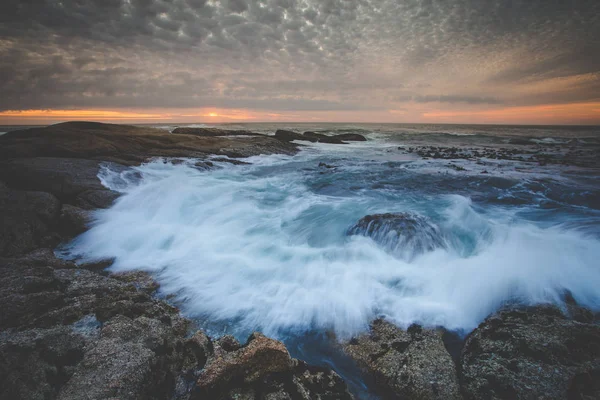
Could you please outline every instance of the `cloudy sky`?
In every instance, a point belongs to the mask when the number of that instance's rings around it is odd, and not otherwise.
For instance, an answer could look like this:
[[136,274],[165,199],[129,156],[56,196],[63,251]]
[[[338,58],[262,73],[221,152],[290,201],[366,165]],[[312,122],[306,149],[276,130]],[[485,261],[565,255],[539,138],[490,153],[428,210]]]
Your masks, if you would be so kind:
[[334,121],[373,122],[550,123],[600,124],[600,0],[259,0],[1,0],[0,5],[0,124],[39,123],[77,119],[136,122]]

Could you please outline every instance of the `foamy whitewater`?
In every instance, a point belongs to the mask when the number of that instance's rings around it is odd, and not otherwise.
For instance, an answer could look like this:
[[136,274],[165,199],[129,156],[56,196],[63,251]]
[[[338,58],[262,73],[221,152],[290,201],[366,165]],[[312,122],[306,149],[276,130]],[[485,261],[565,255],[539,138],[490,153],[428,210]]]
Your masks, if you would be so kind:
[[[576,200],[589,198],[589,191],[546,176],[506,177],[441,173],[416,160],[384,161],[394,159],[389,142],[378,140],[348,145],[311,145],[296,156],[267,156],[248,159],[251,165],[234,166],[223,162],[218,169],[206,171],[194,167],[194,161],[176,165],[160,159],[120,175],[105,168],[100,175],[105,186],[125,193],[109,210],[97,211],[93,228],[75,240],[67,250],[88,260],[114,258],[113,271],[140,269],[153,272],[160,282],[163,294],[175,294],[186,315],[241,335],[256,329],[281,338],[309,331],[334,331],[343,337],[365,330],[372,319],[382,315],[404,327],[414,322],[468,332],[490,314],[507,303],[561,303],[568,290],[579,304],[596,309],[600,306],[600,220],[599,211]],[[347,230],[363,216],[376,213],[409,211],[426,217],[443,232],[445,247],[411,257],[386,251],[385,247],[364,236],[347,236]],[[336,167],[329,169],[317,166],[323,161]],[[550,198],[557,206],[546,207]]]

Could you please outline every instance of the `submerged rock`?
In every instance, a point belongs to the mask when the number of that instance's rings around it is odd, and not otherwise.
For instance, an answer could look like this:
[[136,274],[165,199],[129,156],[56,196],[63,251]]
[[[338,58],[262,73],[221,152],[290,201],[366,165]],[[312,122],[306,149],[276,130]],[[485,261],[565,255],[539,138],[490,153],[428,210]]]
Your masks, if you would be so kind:
[[352,339],[343,345],[344,351],[354,359],[358,365],[374,382],[379,392],[389,398],[424,399],[460,399],[458,379],[454,362],[443,344],[441,331],[424,329],[417,325],[413,325],[405,331],[382,319],[378,319],[373,322],[370,328],[370,332]]
[[438,227],[434,225],[425,217],[411,213],[388,213],[386,214],[380,214],[368,215],[364,217],[348,230],[348,235],[360,235],[369,237],[381,245],[388,251],[402,258],[410,259],[417,255],[445,246],[443,237]]
[[523,309],[502,311],[488,318],[467,337],[462,353],[462,388],[466,399],[595,399],[600,398],[600,326],[589,318],[587,322],[580,322],[566,318],[557,308],[549,306],[540,306]]

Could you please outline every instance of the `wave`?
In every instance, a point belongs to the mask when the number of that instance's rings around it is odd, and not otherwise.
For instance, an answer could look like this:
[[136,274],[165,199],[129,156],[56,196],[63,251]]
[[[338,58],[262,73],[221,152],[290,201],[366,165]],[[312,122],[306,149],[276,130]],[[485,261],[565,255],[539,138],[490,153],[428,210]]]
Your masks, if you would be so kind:
[[[101,177],[104,185],[125,193],[112,208],[96,212],[93,227],[69,245],[65,251],[84,260],[115,258],[114,271],[141,269],[155,273],[163,292],[177,295],[187,316],[214,321],[234,321],[239,330],[248,331],[258,329],[273,336],[317,330],[332,330],[342,337],[365,330],[374,317],[383,315],[403,327],[415,322],[427,325],[469,331],[491,313],[507,302],[561,304],[566,291],[570,292],[577,302],[595,309],[600,307],[599,241],[576,230],[557,226],[543,229],[529,223],[518,223],[501,214],[484,214],[477,211],[468,198],[456,195],[443,196],[436,223],[444,233],[448,246],[432,248],[409,261],[395,257],[369,237],[346,236],[347,229],[373,209],[360,199],[327,196],[310,191],[299,168],[284,168],[284,157],[258,158],[253,159],[258,165],[238,167],[228,166],[209,172],[197,170],[188,165],[152,162],[125,174],[103,170]],[[391,201],[377,206],[398,212],[398,201]]]

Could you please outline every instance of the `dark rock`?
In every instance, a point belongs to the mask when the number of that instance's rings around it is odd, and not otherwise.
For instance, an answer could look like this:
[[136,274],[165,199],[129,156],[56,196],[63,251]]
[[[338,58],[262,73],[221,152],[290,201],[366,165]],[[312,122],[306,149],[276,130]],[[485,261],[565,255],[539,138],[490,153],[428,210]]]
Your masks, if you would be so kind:
[[367,139],[362,135],[353,133],[349,133],[347,134],[338,134],[333,136],[333,137],[342,141],[367,141]]
[[373,379],[377,389],[384,395],[393,398],[420,399],[461,399],[458,380],[454,362],[445,347],[442,338],[443,332],[439,330],[428,330],[416,325],[409,327],[407,331],[401,329],[384,320],[378,319],[371,324],[370,332],[352,339],[343,345],[344,351],[354,359],[362,370]]
[[291,131],[285,130],[277,130],[275,134],[275,138],[284,141],[304,140],[308,139],[302,135],[302,134]]
[[[132,284],[137,289],[146,293],[151,294],[155,293],[160,287],[159,283],[155,280],[151,274],[145,271],[132,271],[128,272],[120,272],[114,273],[109,276],[120,281]],[[108,262],[112,263],[112,260]]]
[[75,205],[83,209],[88,209],[107,208],[111,207],[114,202],[121,194],[118,192],[110,190],[90,190],[82,193],[77,196],[75,200]]
[[56,398],[59,390],[72,376],[75,365],[82,359],[86,342],[85,337],[75,331],[70,327],[63,326],[51,329],[38,329],[23,331],[4,331],[0,336],[0,398],[17,400],[22,399],[43,400]]
[[370,237],[385,248],[385,249],[398,256],[410,259],[419,254],[445,246],[443,237],[438,227],[434,225],[425,217],[411,213],[398,213],[396,214],[388,213],[369,215],[364,217],[348,230],[348,235],[360,235]]
[[532,145],[536,143],[534,141],[533,143],[530,139],[524,138],[510,138],[508,142],[509,144],[518,145]]
[[170,397],[174,384],[180,356],[177,351],[177,347],[182,345],[182,337],[185,333],[185,324],[175,327],[156,319],[141,317],[134,319],[119,315],[105,323],[98,340],[87,348],[81,361],[75,367],[72,377],[61,389],[57,398],[61,400],[74,399],[105,399],[109,398],[128,399],[162,399]]
[[329,169],[335,168],[335,166],[330,165],[323,162],[321,162],[317,165],[320,167],[321,167]]
[[219,157],[221,158],[213,158],[212,161],[215,162],[222,162],[229,163],[235,165],[248,165],[252,164],[244,161],[233,159],[225,158]]
[[306,138],[305,140],[322,143],[337,144],[344,144],[344,142],[340,139],[335,136],[330,136],[313,132],[305,132],[303,136]]
[[198,379],[196,384],[200,393],[211,393],[227,387],[231,381],[241,380],[245,383],[251,383],[268,374],[275,372],[281,372],[290,370],[292,366],[291,358],[285,346],[280,342],[270,339],[259,333],[254,333],[249,339],[245,346],[236,351],[227,353],[217,358],[205,367]]
[[136,165],[155,157],[203,158],[208,154],[218,154],[242,157],[264,154],[296,154],[298,147],[267,136],[238,137],[218,136],[201,136],[186,134],[173,134],[162,129],[87,122],[67,122],[46,127],[15,131],[0,136],[0,159],[42,157],[64,157],[100,160],[116,162],[125,165]]
[[181,134],[201,136],[209,137],[226,136],[264,136],[257,133],[245,130],[227,130],[216,128],[187,128],[181,127],[173,130],[172,133],[175,134]]
[[[79,195],[90,190],[106,190],[98,178],[98,174],[102,161],[61,158],[41,158],[27,158],[11,160],[0,164],[0,177],[10,186],[18,189],[29,190],[37,190],[51,193],[62,201],[69,202],[74,200]],[[112,163],[104,163],[107,167],[117,171],[126,169],[123,165]]]
[[68,204],[64,204],[61,210],[60,219],[60,229],[66,236],[73,236],[85,232],[88,228],[91,221],[91,212]]
[[534,398],[557,399],[585,399],[600,398],[600,344],[600,326],[596,323],[584,323],[569,319],[562,314],[560,310],[550,306],[540,306],[528,308],[502,311],[488,318],[467,337],[462,354],[462,389],[466,399],[527,399]]
[[[182,389],[177,395],[176,399],[212,399],[216,400],[235,399],[247,399],[251,400],[268,399],[297,399],[301,400],[324,399],[332,399],[349,400],[353,399],[342,379],[331,369],[310,366],[303,362],[291,358],[284,345],[280,342],[268,338],[256,332],[242,348],[234,337],[226,336],[214,343],[214,350],[203,370],[199,372],[197,386],[186,391],[184,382],[177,386]],[[206,343],[206,338],[201,336],[202,350],[210,348]]]
[[2,222],[0,226],[0,255],[11,256],[23,254],[45,244],[58,244],[52,238],[51,226],[56,222],[60,208],[60,202],[50,193],[12,190],[0,182],[0,218]]

